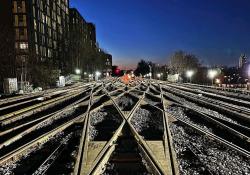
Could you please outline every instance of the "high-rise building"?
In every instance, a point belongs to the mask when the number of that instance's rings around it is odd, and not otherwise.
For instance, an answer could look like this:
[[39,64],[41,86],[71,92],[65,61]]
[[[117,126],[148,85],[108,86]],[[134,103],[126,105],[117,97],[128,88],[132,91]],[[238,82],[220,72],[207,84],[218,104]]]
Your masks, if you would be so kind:
[[[51,75],[55,78],[60,75],[67,75],[75,72],[75,70],[81,69],[83,74],[84,71],[91,73],[105,69],[112,64],[112,56],[101,52],[96,39],[96,29],[94,24],[87,22],[75,8],[69,8],[69,0],[0,0],[0,16],[1,20],[0,27],[0,88],[4,78],[17,78],[19,82],[24,82],[28,81],[35,84],[39,84],[39,80],[50,79],[52,84]],[[48,75],[48,77],[43,76]]]
[[243,68],[247,63],[247,56],[244,54],[242,54],[239,59],[239,68]]
[[71,73],[74,73],[75,69],[81,69],[83,65],[83,61],[82,60],[84,56],[84,47],[87,43],[87,41],[86,28],[87,24],[85,20],[78,11],[78,10],[74,8],[70,8],[69,14],[70,20],[70,44],[69,48],[71,64]]
[[59,69],[64,70],[67,65],[69,38],[69,4],[68,0],[2,0],[0,3],[0,18],[2,19],[0,25],[1,32],[0,39],[0,48],[4,48],[4,52],[0,52],[1,75],[0,76],[0,83],[4,77],[17,77],[19,81],[26,79],[31,80],[32,78],[31,69],[35,66],[39,65],[38,63],[48,62],[54,65]]
[[105,65],[104,72],[109,73],[110,76],[112,73],[112,55],[106,53],[105,55],[107,56],[103,59],[105,59]]
[[87,29],[86,27],[87,33],[87,40],[90,41],[91,47],[94,48],[96,47],[96,42],[97,44],[96,37],[96,28],[94,24],[92,23],[87,23]]
[[73,73],[76,68],[78,69],[78,68],[82,70],[82,72],[92,72],[100,66],[96,65],[98,64],[100,60],[99,61],[98,54],[100,49],[96,41],[96,32],[95,25],[92,23],[86,22],[77,9],[73,8],[70,8],[70,48],[70,52],[69,50],[70,55],[71,65],[71,72]]

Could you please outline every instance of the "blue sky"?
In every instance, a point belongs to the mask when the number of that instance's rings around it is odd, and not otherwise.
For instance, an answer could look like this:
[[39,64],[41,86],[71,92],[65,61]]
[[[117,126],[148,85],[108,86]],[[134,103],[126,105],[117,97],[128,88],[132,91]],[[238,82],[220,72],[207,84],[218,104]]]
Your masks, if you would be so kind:
[[197,55],[202,60],[205,65],[234,65],[238,63],[238,59],[241,53],[245,53],[250,56],[250,0],[70,0],[71,7],[77,8],[85,19],[96,24],[97,30],[97,39],[101,47],[113,55],[114,64],[124,67],[134,67],[140,59],[150,60],[157,63],[166,63],[173,52],[180,49]]

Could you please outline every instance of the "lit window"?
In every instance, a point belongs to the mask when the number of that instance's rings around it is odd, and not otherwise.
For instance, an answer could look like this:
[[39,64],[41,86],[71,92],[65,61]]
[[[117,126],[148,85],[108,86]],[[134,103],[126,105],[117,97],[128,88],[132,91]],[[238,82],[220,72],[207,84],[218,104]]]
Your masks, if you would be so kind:
[[28,43],[20,43],[20,49],[28,49]]

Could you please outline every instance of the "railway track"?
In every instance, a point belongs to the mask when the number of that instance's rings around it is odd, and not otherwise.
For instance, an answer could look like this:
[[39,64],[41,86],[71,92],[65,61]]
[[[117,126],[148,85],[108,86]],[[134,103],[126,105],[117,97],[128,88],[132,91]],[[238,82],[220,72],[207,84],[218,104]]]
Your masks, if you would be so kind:
[[206,92],[206,88],[205,90],[197,89],[194,87],[188,87],[180,85],[169,84],[167,85],[181,90],[195,94],[199,94],[205,97],[206,97],[221,101],[239,106],[240,108],[243,107],[249,108],[250,106],[250,101],[248,100],[243,100],[238,98],[240,97],[230,97],[223,95],[213,93],[209,92]]
[[229,88],[214,87],[201,85],[194,84],[190,84],[188,83],[186,84],[182,84],[182,86],[183,86],[200,90],[204,91],[221,95],[229,97],[236,98],[244,100],[250,100],[250,95],[249,91],[233,89]]
[[61,91],[54,93],[57,95],[49,94],[45,96],[40,97],[32,100],[32,102],[28,100],[24,102],[15,104],[16,105],[5,106],[4,109],[0,108],[1,113],[0,120],[1,126],[8,124],[27,117],[31,115],[39,112],[45,109],[47,109],[57,105],[64,102],[65,101],[73,98],[79,96],[82,92],[83,87],[80,87],[72,89],[68,89],[66,94],[61,94]]
[[[126,85],[117,79],[111,79],[89,85],[89,89],[83,88],[75,93],[84,94],[66,106],[56,111],[50,111],[39,119],[33,119],[16,126],[14,137],[6,137],[11,133],[6,133],[4,142],[0,146],[0,172],[19,174],[73,174],[78,175],[97,174],[165,174],[169,175],[184,174],[216,174],[221,171],[223,175],[229,172],[249,173],[249,140],[246,134],[236,129],[236,125],[230,125],[214,119],[213,116],[196,109],[173,96],[169,96],[170,92],[166,92],[164,85],[148,80],[136,81]],[[219,154],[225,155],[225,162],[220,166]],[[234,160],[230,161],[232,157],[237,157],[238,163]],[[172,112],[178,108],[183,112]],[[239,169],[239,164],[246,166]],[[213,162],[213,158],[219,162]],[[222,169],[229,165],[226,169]]]
[[[177,103],[181,104],[182,108],[189,112],[194,119],[196,115],[196,120],[199,119],[205,119],[204,123],[208,124],[211,123],[212,125],[219,126],[224,130],[229,132],[230,133],[234,133],[236,136],[241,138],[247,142],[249,142],[249,136],[250,127],[249,122],[241,118],[234,118],[234,115],[228,117],[228,113],[223,113],[219,114],[216,110],[217,108],[214,109],[210,107],[208,110],[209,105],[205,106],[199,104],[202,104],[197,97],[195,101],[195,99],[189,96],[183,95],[180,91],[180,96],[176,91],[171,93],[170,92],[169,90],[166,94],[166,92],[163,93],[165,98],[170,99],[176,103]],[[192,102],[188,101],[188,100],[192,99]],[[222,130],[221,132],[218,133],[222,133]],[[238,142],[241,143],[243,142]]]
[[[195,107],[193,108],[184,103],[186,102],[173,96],[167,95],[162,90],[162,96],[165,110],[168,116],[170,130],[172,135],[173,144],[179,165],[180,173],[183,174],[235,174],[244,174],[250,172],[249,165],[250,156],[249,147],[249,137],[239,133],[232,128],[224,125],[211,118]],[[182,108],[181,112],[174,108]],[[235,156],[237,156],[237,161],[235,160]],[[229,171],[228,167],[232,167]],[[173,101],[169,101],[170,98]],[[235,140],[231,140],[233,137]]]
[[13,141],[17,139],[9,139],[12,138],[18,138],[24,135],[23,133],[29,131],[33,128],[33,129],[44,123],[48,123],[59,118],[58,115],[71,108],[72,109],[74,105],[78,104],[79,103],[84,100],[87,100],[89,96],[88,94],[89,90],[87,89],[80,94],[76,96],[74,95],[71,97],[60,100],[56,102],[51,107],[44,105],[37,113],[35,112],[29,116],[21,118],[21,119],[16,121],[16,118],[21,116],[14,116],[15,118],[11,118],[8,123],[4,122],[2,122],[0,137],[1,137],[1,141],[0,144],[2,145],[6,145],[2,142],[9,140]]
[[[83,85],[76,83],[76,84],[69,86],[61,88],[51,89],[40,92],[37,92],[29,94],[20,95],[8,98],[0,99],[0,107],[7,106],[13,104],[14,104],[28,100],[36,98],[40,96],[46,95],[52,93],[60,91],[66,91],[70,89],[80,88],[78,87]],[[87,86],[91,84],[90,82],[89,84],[85,84],[84,86]]]
[[233,118],[237,120],[242,120],[248,123],[250,122],[250,113],[248,108],[245,108],[227,103],[209,98],[201,96],[198,94],[189,93],[166,85],[166,86],[163,87],[163,90],[168,93],[174,94],[174,95],[188,100],[194,103],[198,103],[201,106],[214,110],[218,111],[218,112],[226,114],[227,116],[231,116]]

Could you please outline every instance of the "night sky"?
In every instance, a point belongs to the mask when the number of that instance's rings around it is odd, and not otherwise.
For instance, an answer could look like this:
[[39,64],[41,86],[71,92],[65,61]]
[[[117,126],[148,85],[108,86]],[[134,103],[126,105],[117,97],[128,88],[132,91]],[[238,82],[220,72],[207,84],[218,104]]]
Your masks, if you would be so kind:
[[114,64],[127,68],[134,67],[140,59],[150,60],[156,63],[166,63],[173,52],[180,49],[195,54],[202,60],[204,65],[226,65],[230,66],[238,64],[238,59],[241,53],[245,53],[250,57],[250,0],[70,0],[71,7],[76,7],[85,19],[96,24],[97,30],[97,38],[99,43],[102,48],[113,55]]

